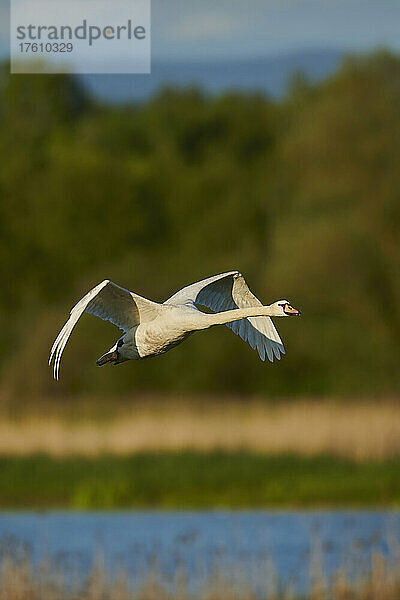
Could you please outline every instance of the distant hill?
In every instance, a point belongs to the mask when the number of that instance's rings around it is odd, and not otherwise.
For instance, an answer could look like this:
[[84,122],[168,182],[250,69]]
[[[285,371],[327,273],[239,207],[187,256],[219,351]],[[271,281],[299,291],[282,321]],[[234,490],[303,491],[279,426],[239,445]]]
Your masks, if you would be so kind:
[[85,75],[81,77],[85,85],[97,97],[108,102],[117,103],[142,100],[153,94],[158,88],[169,85],[182,87],[192,85],[200,86],[210,93],[217,93],[227,89],[256,90],[263,91],[274,97],[281,97],[286,91],[288,82],[294,73],[301,72],[314,82],[324,78],[337,68],[345,53],[340,50],[310,50],[284,54],[272,57],[242,61],[198,62],[154,62],[151,75]]

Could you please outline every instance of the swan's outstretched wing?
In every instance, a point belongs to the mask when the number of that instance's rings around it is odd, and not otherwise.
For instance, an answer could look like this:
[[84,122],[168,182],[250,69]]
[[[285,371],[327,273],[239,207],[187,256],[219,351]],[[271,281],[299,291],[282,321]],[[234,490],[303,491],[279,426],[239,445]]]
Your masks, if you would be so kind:
[[149,320],[152,312],[157,310],[158,305],[123,288],[108,280],[104,280],[84,296],[72,309],[68,320],[57,337],[51,349],[49,364],[54,360],[53,373],[56,380],[59,376],[60,362],[63,351],[73,329],[83,312],[89,313],[109,321],[122,330],[126,331],[138,324],[143,320]]
[[[167,300],[165,304],[179,304],[192,303],[207,307],[216,312],[220,312],[240,308],[261,306],[262,304],[249,289],[243,276],[237,270],[211,277],[186,287]],[[284,347],[279,335],[270,317],[250,317],[226,324],[236,334],[249,343],[252,348],[257,350],[262,361],[267,357],[272,362],[274,358],[280,359],[281,353],[285,353]]]

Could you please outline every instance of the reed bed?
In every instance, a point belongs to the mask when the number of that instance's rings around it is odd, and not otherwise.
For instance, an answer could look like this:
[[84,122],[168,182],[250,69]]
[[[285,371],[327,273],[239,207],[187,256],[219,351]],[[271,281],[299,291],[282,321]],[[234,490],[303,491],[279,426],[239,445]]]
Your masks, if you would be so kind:
[[249,583],[237,581],[233,584],[230,576],[223,573],[216,573],[210,580],[203,583],[198,592],[191,592],[187,587],[184,573],[178,571],[173,585],[164,583],[159,575],[155,572],[143,583],[137,586],[130,583],[128,574],[122,572],[111,578],[106,573],[101,563],[94,567],[88,577],[81,583],[74,582],[64,573],[46,561],[35,568],[28,559],[2,558],[0,573],[0,597],[5,600],[398,600],[400,596],[400,564],[386,558],[381,554],[374,554],[371,559],[369,571],[361,576],[349,578],[344,567],[338,570],[329,582],[316,565],[321,564],[320,557],[316,557],[310,570],[310,591],[305,595],[299,594],[291,585],[283,586],[277,581],[271,564],[265,571],[264,588],[255,594]]
[[400,403],[395,399],[346,401],[307,400],[276,403],[272,405],[262,400],[226,400],[207,398],[134,398],[125,402],[109,400],[103,414],[96,404],[105,408],[100,399],[65,401],[57,399],[32,405],[39,407],[36,411],[28,407],[16,417],[5,413],[0,417],[0,454],[23,455],[42,453],[54,456],[66,456],[70,455],[93,456],[104,454],[124,455],[143,452],[194,450],[199,452],[244,450],[264,454],[292,453],[307,456],[326,454],[356,460],[384,460],[400,454]]

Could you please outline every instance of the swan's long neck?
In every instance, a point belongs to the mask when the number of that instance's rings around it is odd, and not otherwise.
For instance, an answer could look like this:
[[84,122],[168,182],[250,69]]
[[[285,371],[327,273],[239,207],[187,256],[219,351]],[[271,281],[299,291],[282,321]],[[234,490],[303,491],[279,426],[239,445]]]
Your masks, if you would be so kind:
[[268,316],[273,316],[274,309],[270,306],[260,306],[258,307],[250,307],[231,310],[213,314],[204,314],[205,320],[205,327],[209,327],[220,324],[224,324],[249,317]]

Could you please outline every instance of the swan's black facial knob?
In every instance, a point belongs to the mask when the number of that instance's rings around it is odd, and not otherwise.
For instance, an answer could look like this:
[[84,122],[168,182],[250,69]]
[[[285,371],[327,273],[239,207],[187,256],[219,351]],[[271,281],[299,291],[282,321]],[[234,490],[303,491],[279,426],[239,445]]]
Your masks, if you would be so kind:
[[119,348],[124,344],[124,340],[122,338],[118,341],[117,346],[117,348]]

